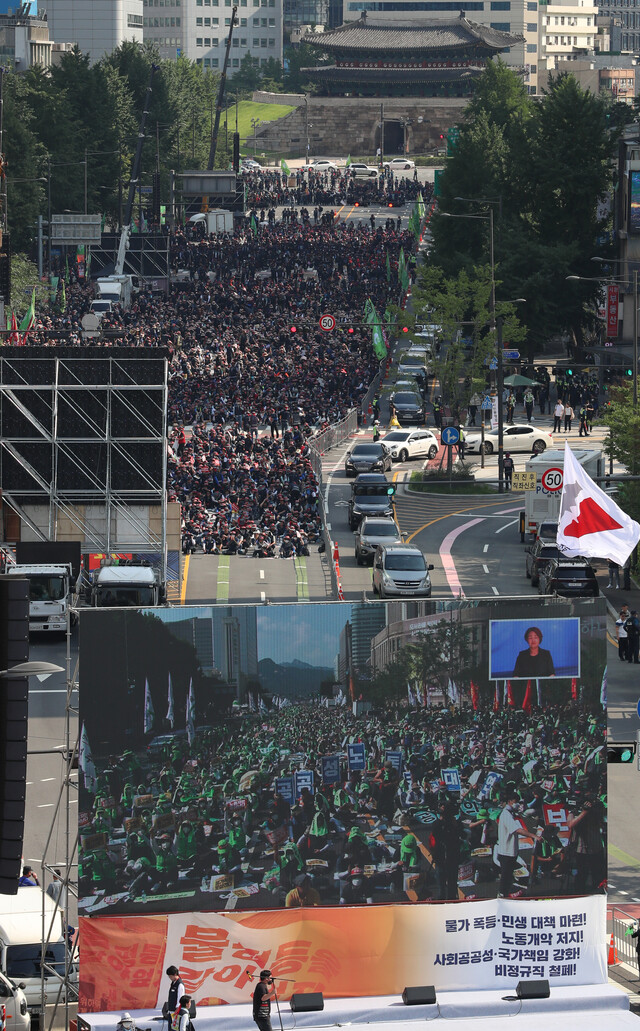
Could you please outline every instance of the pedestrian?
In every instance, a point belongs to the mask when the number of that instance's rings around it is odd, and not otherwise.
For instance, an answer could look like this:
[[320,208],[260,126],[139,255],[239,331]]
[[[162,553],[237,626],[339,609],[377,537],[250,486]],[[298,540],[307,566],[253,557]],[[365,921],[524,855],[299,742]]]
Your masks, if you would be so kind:
[[519,846],[518,837],[529,835],[516,816],[515,812],[518,801],[518,796],[514,789],[507,790],[506,804],[498,820],[498,832],[497,855],[500,868],[500,877],[498,898],[504,898],[510,895],[515,870],[517,866]]
[[375,419],[373,425],[373,441],[376,442],[380,439],[380,435],[379,420]]
[[564,405],[562,401],[558,400],[554,409],[554,419],[553,432],[560,432],[562,425],[562,421],[564,414]]
[[464,461],[465,457],[465,437],[463,425],[459,425],[458,455],[459,455],[461,461]]
[[271,975],[271,971],[267,969],[260,971],[260,980],[253,993],[253,1019],[260,1031],[272,1031],[272,1027],[270,1017],[271,1001],[271,996],[275,994],[274,980]]
[[468,411],[468,426],[473,426],[477,425],[475,421],[478,407],[481,403],[481,399],[477,393],[474,393],[469,400]]
[[457,804],[450,800],[439,805],[440,814],[439,819],[431,825],[433,848],[432,852],[438,889],[438,897],[440,901],[458,900],[458,875],[460,862],[461,842],[461,830],[457,815]]
[[514,461],[509,452],[505,452],[503,460],[503,469],[505,485],[505,489],[509,492],[512,488],[512,478],[514,467]]
[[587,418],[587,409],[585,404],[581,404],[579,411],[579,435],[580,437],[589,435],[588,429]]
[[607,585],[607,589],[615,588],[616,589],[620,589],[620,581],[619,568],[618,563],[610,559],[608,562],[608,575],[609,581]]
[[627,651],[628,637],[625,625],[628,615],[624,610],[621,610],[615,623],[616,629],[616,637],[618,645],[619,660],[623,661],[627,661]]
[[168,1031],[171,1031],[172,1016],[179,1007],[180,1000],[185,994],[185,989],[178,967],[174,965],[170,965],[165,971],[170,980],[170,983],[167,1000],[163,1007],[163,1014],[169,1026]]
[[636,610],[631,610],[630,615],[625,624],[625,628],[627,632],[627,659],[628,663],[640,664],[639,654],[640,646],[640,621]]
[[433,407],[434,421],[436,427],[440,429],[442,428],[442,417],[443,411],[442,398],[437,396],[433,403]]
[[569,401],[564,407],[564,432],[571,432],[572,421],[575,413]]
[[524,394],[524,401],[527,420],[528,423],[531,423],[532,419],[533,408],[534,402],[534,396],[533,392],[530,387],[527,387]]
[[513,425],[514,419],[514,415],[516,402],[516,398],[513,392],[511,390],[508,395],[506,404],[507,410],[507,422]]
[[39,886],[39,882],[36,874],[31,867],[27,865],[23,866],[22,875],[19,880],[19,886],[25,887],[26,886]]
[[637,961],[640,972],[640,924],[638,924],[634,932],[633,928],[633,924],[629,927],[626,933],[631,935],[631,937],[635,939],[635,944]]
[[46,894],[58,904],[59,908],[65,910],[67,903],[67,894],[60,869],[54,869],[52,882],[47,886]]
[[590,434],[593,430],[593,422],[595,414],[595,405],[592,399],[589,399],[586,404],[586,420],[588,428]]
[[170,1031],[190,1031],[190,1010],[191,998],[188,994],[183,994],[180,999],[178,1008],[171,1014],[170,1027]]

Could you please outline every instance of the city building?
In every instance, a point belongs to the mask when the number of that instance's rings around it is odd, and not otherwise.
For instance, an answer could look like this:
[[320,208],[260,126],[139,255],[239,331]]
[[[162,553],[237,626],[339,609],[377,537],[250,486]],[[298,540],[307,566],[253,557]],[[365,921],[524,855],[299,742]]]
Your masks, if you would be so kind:
[[[144,5],[143,23],[144,40],[157,45],[161,57],[173,59],[182,55],[202,66],[206,70],[217,71],[222,69],[231,20],[232,0],[163,0],[140,0]],[[271,58],[283,62],[283,0],[238,0],[238,23],[233,31],[231,53],[227,74],[232,77],[239,69],[243,58],[249,54],[263,65]]]
[[[343,0],[343,22],[358,20],[363,14],[374,14],[390,26],[411,21],[427,26],[433,26],[440,22],[450,23],[460,15],[476,26],[483,26],[514,37],[511,42],[505,43],[499,48],[501,59],[522,74],[530,92],[535,94],[538,62],[538,0],[467,0],[464,4],[457,0]],[[486,54],[485,58],[494,55]]]
[[170,625],[172,635],[191,644],[195,651],[201,668],[204,673],[210,675],[215,669],[213,642],[213,624],[211,619],[206,617],[192,617],[179,621],[172,621]]
[[46,0],[40,0],[39,11],[46,13],[50,37],[57,42],[76,44],[82,52],[88,54],[92,62],[98,61],[103,55],[110,53],[125,41],[130,40],[141,44],[143,40],[143,0]]
[[[487,60],[521,43],[521,37],[499,28],[482,25],[467,20],[463,13],[449,21],[393,17],[367,14],[367,6],[384,9],[386,0],[369,5],[369,0],[358,0],[357,6],[361,12],[358,21],[347,21],[337,29],[305,36],[303,42],[334,57],[336,65],[305,68],[310,79],[324,95],[388,96],[464,97],[472,94],[474,81],[481,75]],[[414,2],[406,7],[430,7],[435,5]],[[503,0],[493,0],[494,5]]]
[[549,74],[555,75],[563,73],[570,73],[575,77],[582,89],[597,93],[606,91],[610,92],[614,101],[632,104],[640,88],[640,67],[636,59],[629,55],[621,56],[597,52],[589,56],[556,61],[552,69],[547,72],[543,65],[539,74],[539,87],[541,91],[547,87]]
[[23,72],[36,64],[46,69],[52,64],[52,41],[49,37],[49,26],[46,18],[30,11],[35,11],[35,5],[25,4],[15,12],[10,9],[0,13],[0,60],[3,65],[18,72]]
[[640,50],[640,0],[603,0],[598,6],[598,24],[601,25],[612,19],[619,30],[612,32],[611,44],[610,48],[612,52],[637,54]]
[[593,0],[574,0],[568,3],[561,0],[550,0],[546,3],[540,2],[539,9],[539,70],[556,70],[558,61],[569,61],[593,54],[595,45],[597,8]]
[[386,619],[386,611],[385,606],[374,602],[354,605],[352,609],[351,624],[351,643],[352,661],[354,669],[360,673],[371,675],[371,641],[385,625]]

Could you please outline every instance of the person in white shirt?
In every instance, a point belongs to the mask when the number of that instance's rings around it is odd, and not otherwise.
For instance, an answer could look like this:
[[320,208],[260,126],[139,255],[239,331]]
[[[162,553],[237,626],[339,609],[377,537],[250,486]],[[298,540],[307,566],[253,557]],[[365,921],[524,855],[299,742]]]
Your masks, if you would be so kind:
[[555,407],[554,412],[554,421],[553,432],[559,432],[561,431],[563,415],[564,415],[564,405],[562,401],[558,401]]
[[498,898],[508,897],[512,884],[514,872],[517,866],[519,835],[526,836],[527,832],[520,823],[515,814],[515,807],[518,801],[518,797],[514,790],[507,795],[507,802],[498,820],[498,832],[497,855],[500,867],[500,880]]

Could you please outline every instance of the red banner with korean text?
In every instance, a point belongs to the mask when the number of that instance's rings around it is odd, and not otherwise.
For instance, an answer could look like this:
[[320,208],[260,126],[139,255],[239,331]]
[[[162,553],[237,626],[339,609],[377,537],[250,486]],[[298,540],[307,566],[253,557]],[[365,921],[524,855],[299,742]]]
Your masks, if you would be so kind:
[[617,337],[618,333],[618,316],[619,294],[619,288],[618,284],[609,284],[607,288],[607,337]]

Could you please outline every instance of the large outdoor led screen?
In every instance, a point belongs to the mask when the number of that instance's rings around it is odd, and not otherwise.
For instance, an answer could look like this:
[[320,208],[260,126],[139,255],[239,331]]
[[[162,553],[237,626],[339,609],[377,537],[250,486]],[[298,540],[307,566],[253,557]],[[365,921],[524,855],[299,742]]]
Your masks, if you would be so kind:
[[629,188],[629,216],[628,227],[630,233],[640,233],[640,170],[632,170],[629,174],[630,185]]
[[490,658],[489,679],[546,679],[560,677],[578,678],[580,674],[580,621],[577,617],[560,619],[518,620],[490,620]]
[[[80,793],[80,912],[91,915],[419,902],[449,899],[572,895],[598,891],[605,875],[605,616],[602,601],[522,601],[499,602],[322,604],[85,611],[80,616],[80,689],[82,735]],[[554,678],[514,679],[513,671],[527,628],[536,627],[557,666]],[[506,858],[499,853],[498,828],[509,820],[515,846]],[[493,678],[508,640],[513,650],[501,662],[514,680]],[[597,853],[582,863],[579,844],[587,834]]]

